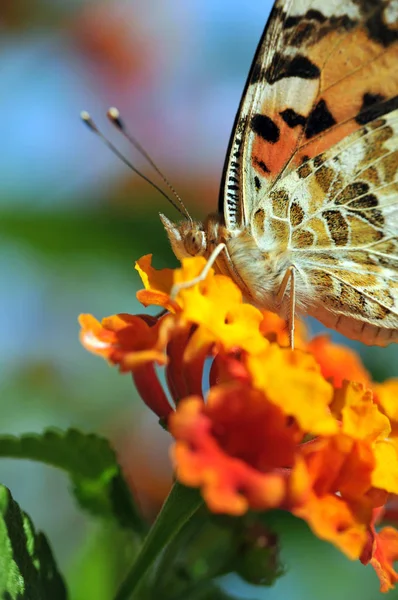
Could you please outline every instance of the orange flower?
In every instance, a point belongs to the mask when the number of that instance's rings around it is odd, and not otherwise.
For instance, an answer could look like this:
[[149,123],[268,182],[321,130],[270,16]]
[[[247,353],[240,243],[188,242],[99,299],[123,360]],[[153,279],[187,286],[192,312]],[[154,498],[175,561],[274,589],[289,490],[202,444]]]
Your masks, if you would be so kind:
[[386,592],[394,588],[394,584],[398,581],[398,574],[393,567],[393,563],[398,560],[398,531],[392,527],[384,527],[379,533],[375,532],[374,539],[374,546],[372,552],[372,557],[369,562],[375,570],[381,582],[381,592]]
[[[151,265],[151,257],[145,256],[136,264],[146,289],[136,294],[144,305],[160,306],[170,312],[158,317],[115,315],[100,323],[87,314],[81,317],[81,339],[86,348],[118,366],[122,372],[131,372],[142,398],[164,421],[175,440],[172,458],[177,477],[183,484],[199,488],[210,510],[239,516],[250,510],[267,510],[274,507],[283,508],[306,520],[316,535],[334,544],[350,558],[372,564],[380,577],[382,591],[393,585],[397,576],[391,564],[398,556],[398,534],[395,529],[375,530],[374,514],[381,514],[390,494],[398,494],[398,412],[396,406],[397,380],[375,385],[354,351],[331,343],[325,335],[308,341],[305,326],[299,323],[296,350],[289,350],[285,323],[278,317],[244,303],[241,292],[230,279],[211,270],[204,281],[183,287],[177,285],[197,278],[205,266],[204,258],[185,258],[180,269],[156,271]],[[156,374],[155,365],[164,367],[169,395],[175,403],[171,406]]]
[[[289,333],[286,320],[281,318],[276,314],[269,311],[262,311],[263,319],[260,325],[260,331],[269,341],[277,343],[280,347],[289,347],[290,343],[289,337]],[[303,321],[297,321],[295,329],[295,349],[305,349],[307,342],[307,331]]]
[[156,361],[160,364],[164,364],[166,360],[164,349],[166,340],[160,335],[160,323],[150,317],[142,317],[125,314],[116,315],[103,319],[101,324],[93,316],[84,314],[79,317],[79,322],[82,328],[80,335],[81,342],[86,349],[105,358],[112,364],[118,364],[122,372],[130,371],[139,365],[151,361]]
[[80,339],[86,349],[105,358],[112,364],[119,365],[120,371],[125,372],[131,371],[137,388],[147,405],[160,417],[164,418],[168,416],[172,410],[165,393],[156,375],[154,364],[166,364],[167,358],[165,350],[168,336],[167,319],[159,320],[146,316],[135,316],[120,314],[105,319],[100,323],[90,315],[80,315],[79,320],[81,327]]
[[398,427],[398,379],[390,379],[381,384],[375,384],[373,387],[378,402],[384,412],[393,423],[393,427]]
[[[278,506],[285,495],[285,480],[283,472],[277,472],[292,462],[298,433],[279,408],[264,401],[263,394],[240,383],[233,383],[228,386],[212,387],[205,405],[200,398],[190,397],[181,402],[175,414],[171,415],[169,422],[170,433],[177,439],[173,452],[177,477],[187,485],[201,487],[204,498],[212,511],[239,515],[251,508],[263,509]],[[246,444],[250,437],[251,445]]]
[[327,335],[320,335],[311,340],[306,348],[311,352],[321,368],[322,373],[325,378],[332,381],[334,387],[341,387],[343,381],[348,380],[357,381],[366,384],[370,384],[370,377],[356,353],[351,349],[337,344],[331,343]]
[[386,592],[394,588],[394,584],[398,582],[398,574],[393,567],[394,562],[398,560],[398,531],[394,528],[389,526],[382,529],[378,532],[376,530],[376,525],[382,517],[383,511],[379,509],[374,509],[373,514],[372,521],[367,533],[367,541],[360,558],[361,561],[364,565],[371,564],[375,570],[380,580],[380,588],[381,592]]

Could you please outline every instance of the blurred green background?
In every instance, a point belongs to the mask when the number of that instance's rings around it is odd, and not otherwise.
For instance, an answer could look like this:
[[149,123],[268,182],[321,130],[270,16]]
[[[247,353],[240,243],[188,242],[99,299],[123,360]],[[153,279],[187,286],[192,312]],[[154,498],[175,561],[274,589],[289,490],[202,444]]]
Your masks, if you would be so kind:
[[[141,284],[133,267],[135,259],[152,252],[156,267],[176,265],[158,217],[159,210],[176,219],[175,210],[134,175],[79,122],[79,111],[87,108],[109,138],[149,176],[152,171],[105,119],[107,107],[117,105],[125,121],[181,194],[193,216],[200,217],[215,209],[225,149],[250,62],[271,6],[270,0],[188,0],[110,0],[106,2],[82,0],[0,0],[0,136],[1,142],[0,183],[1,302],[0,319],[3,343],[0,349],[1,433],[41,432],[47,426],[74,426],[111,437],[138,501],[149,518],[154,516],[171,482],[168,454],[169,437],[142,406],[127,375],[123,377],[79,346],[77,315],[89,311],[98,318],[115,313],[140,311],[134,292]],[[121,533],[80,513],[69,493],[66,478],[55,470],[28,462],[1,460],[0,479],[49,538],[58,561],[69,582],[72,600],[109,600],[120,576],[118,565],[126,547]],[[312,538],[305,526],[283,519],[279,522],[288,574],[271,589],[254,588],[229,575],[221,584],[240,597],[278,599],[358,598],[369,600],[379,597],[377,580],[372,570],[350,562],[331,547]],[[394,374],[397,348],[379,349],[358,347],[369,369],[379,381]],[[398,591],[388,596],[398,598]]]

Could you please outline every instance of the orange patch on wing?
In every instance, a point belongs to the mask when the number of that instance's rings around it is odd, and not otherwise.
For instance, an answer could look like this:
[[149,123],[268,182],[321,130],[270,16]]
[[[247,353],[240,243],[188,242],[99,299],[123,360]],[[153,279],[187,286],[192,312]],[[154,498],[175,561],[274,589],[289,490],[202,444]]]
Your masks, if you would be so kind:
[[324,99],[336,123],[332,128],[323,132],[313,140],[308,141],[303,136],[299,151],[295,157],[292,166],[298,167],[301,163],[303,155],[312,158],[318,154],[327,150],[355,131],[359,129],[360,125],[356,123],[355,118],[362,108],[364,94],[377,95],[387,99],[392,97],[398,93],[398,73],[395,67],[398,60],[398,44],[392,45],[386,49],[381,45],[371,40],[364,29],[356,29],[351,32],[345,33],[344,37],[334,31],[309,49],[308,56],[321,70],[319,98]]
[[[282,169],[285,164],[294,151],[297,145],[298,135],[302,128],[290,129],[277,114],[272,113],[268,115],[279,129],[279,141],[273,144],[266,141],[258,135],[255,136],[252,148],[252,168],[262,176],[274,178]],[[265,173],[260,164],[264,164],[270,173]]]

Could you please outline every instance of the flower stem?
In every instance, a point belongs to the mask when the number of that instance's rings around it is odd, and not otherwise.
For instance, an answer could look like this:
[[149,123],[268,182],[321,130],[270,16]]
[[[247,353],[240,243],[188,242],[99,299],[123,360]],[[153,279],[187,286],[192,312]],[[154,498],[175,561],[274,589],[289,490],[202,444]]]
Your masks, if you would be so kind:
[[130,571],[118,591],[114,600],[129,600],[145,574],[167,544],[171,541],[184,525],[198,509],[202,505],[203,501],[197,490],[185,487],[177,482],[175,482],[144,542],[142,547]]

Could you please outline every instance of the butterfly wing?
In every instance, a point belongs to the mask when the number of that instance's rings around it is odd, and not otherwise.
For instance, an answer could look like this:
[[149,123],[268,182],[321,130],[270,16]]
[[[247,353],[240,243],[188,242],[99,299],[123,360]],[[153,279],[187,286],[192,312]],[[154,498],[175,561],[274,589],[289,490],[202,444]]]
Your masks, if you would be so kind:
[[222,192],[225,222],[228,229],[248,229],[263,252],[286,251],[297,271],[296,286],[297,305],[323,322],[353,338],[381,345],[398,340],[398,110],[398,0],[292,0],[275,4],[257,51],[231,139]]
[[239,229],[248,225],[254,209],[278,180],[307,160],[326,150],[368,122],[398,107],[398,30],[397,26],[398,0],[293,0],[287,1],[277,0],[272,11],[255,56],[238,113],[229,146],[220,193],[220,204],[228,230]]

